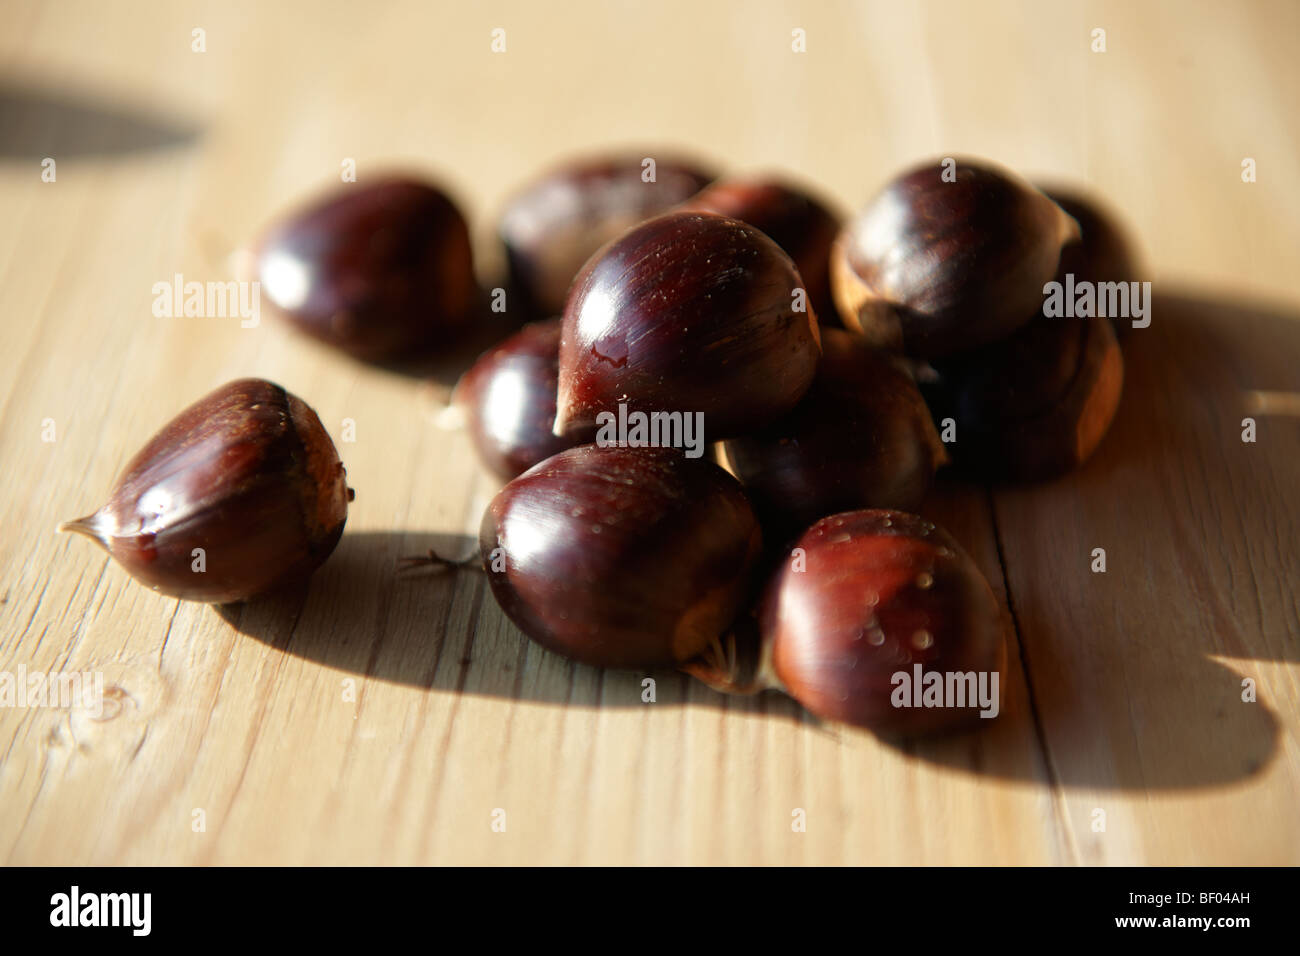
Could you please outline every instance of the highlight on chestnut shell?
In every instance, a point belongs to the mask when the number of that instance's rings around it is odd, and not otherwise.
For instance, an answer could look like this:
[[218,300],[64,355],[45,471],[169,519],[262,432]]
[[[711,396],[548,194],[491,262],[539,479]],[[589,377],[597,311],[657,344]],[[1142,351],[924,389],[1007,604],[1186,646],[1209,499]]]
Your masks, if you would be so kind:
[[891,356],[867,345],[859,336],[839,329],[822,329],[822,353],[815,381],[798,405],[787,415],[754,433],[722,442],[721,451],[728,468],[741,482],[769,534],[794,534],[825,515],[860,508],[888,508],[914,512],[921,505],[937,467],[948,460],[927,406],[911,375]]
[[467,223],[453,201],[438,188],[416,179],[394,175],[333,190],[269,228],[255,248],[256,272],[262,290],[279,314],[300,330],[359,359],[378,362],[458,343],[471,325],[478,295]]
[[555,433],[590,440],[598,425],[597,416],[625,404],[629,411],[701,413],[711,441],[725,438],[762,426],[793,408],[812,383],[820,350],[818,327],[797,269],[784,251],[758,229],[739,221],[709,213],[673,212],[649,221],[622,235],[587,262],[570,291],[563,318]]
[[484,353],[458,381],[451,403],[464,411],[468,433],[482,461],[497,475],[508,480],[554,454],[572,446],[574,441],[554,435],[560,330],[559,318],[530,324]]
[[630,668],[673,665],[694,657],[730,625],[751,593],[753,571],[761,549],[761,534],[755,517],[736,479],[708,460],[687,458],[677,449],[584,446],[558,453],[507,484],[489,505],[480,529],[480,552],[494,596],[509,618],[533,641],[570,658],[599,667]]
[[1078,237],[1079,225],[1047,196],[1016,175],[982,161],[950,160],[922,164],[893,179],[843,230],[832,252],[832,280],[836,302],[846,327],[860,332],[873,344],[927,359],[948,355],[1001,339],[1041,311],[1044,285],[1055,277],[1064,244]]
[[[919,735],[984,723],[1000,710],[1006,656],[1005,627],[999,604],[974,562],[947,532],[917,515],[887,510],[862,510],[822,518],[797,540],[793,554],[767,584],[758,614],[765,674],[815,715],[893,736]],[[923,689],[933,690],[937,679],[944,691],[936,698],[923,698]]]
[[679,208],[685,210],[711,212],[745,222],[757,228],[778,244],[791,257],[806,285],[810,301],[819,321],[823,326],[839,327],[841,323],[833,301],[830,276],[830,260],[831,248],[843,225],[841,217],[825,202],[803,189],[777,177],[748,176],[722,179],[710,184]]
[[244,601],[307,578],[329,557],[341,536],[352,494],[334,445],[311,407],[279,386],[261,379],[240,379],[219,388],[178,414],[132,458],[112,487],[107,503],[94,513],[59,527],[92,538],[133,577],[164,595],[210,603]]
[[507,203],[497,230],[505,249],[511,289],[525,313],[536,319],[561,313],[570,284],[590,256],[627,229],[667,211],[695,194],[715,176],[697,162],[651,150],[640,154],[602,155],[579,158],[553,169],[515,194]]

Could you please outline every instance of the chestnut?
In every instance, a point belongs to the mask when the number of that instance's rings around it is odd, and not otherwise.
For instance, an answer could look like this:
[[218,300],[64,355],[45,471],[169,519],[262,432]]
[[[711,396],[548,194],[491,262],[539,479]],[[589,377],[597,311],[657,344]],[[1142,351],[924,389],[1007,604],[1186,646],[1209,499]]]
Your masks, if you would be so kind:
[[414,179],[392,176],[370,183],[344,186],[271,227],[256,245],[256,275],[275,310],[302,331],[363,360],[383,361],[459,339],[471,323],[477,295],[468,226],[455,204],[439,189]]
[[796,533],[824,515],[864,507],[918,510],[936,469],[947,457],[925,403],[910,374],[891,356],[867,345],[859,336],[836,328],[821,330],[822,353],[816,379],[794,411],[756,433],[725,441],[720,448],[730,469],[740,481],[766,528]]
[[709,213],[673,212],[636,226],[589,260],[573,284],[565,308],[560,349],[556,434],[587,437],[600,425],[596,416],[625,404],[630,412],[700,413],[712,439],[723,439],[760,426],[792,409],[812,382],[820,349],[816,318],[806,306],[801,277],[788,255],[756,227]]
[[947,532],[917,515],[881,509],[848,512],[826,517],[810,527],[766,586],[757,612],[758,660],[746,662],[744,655],[702,656],[685,669],[719,689],[745,693],[771,686],[783,690],[820,718],[861,726],[888,736],[921,735],[980,723],[981,714],[993,718],[1000,708],[1001,675],[1006,661],[1005,629],[1000,605],[974,562]]
[[889,183],[841,233],[832,252],[832,280],[836,302],[846,326],[863,334],[872,344],[900,349],[925,359],[948,355],[1001,339],[1042,310],[1044,285],[1056,275],[1063,245],[1079,235],[1078,224],[1054,202],[1021,178],[982,162],[963,160],[955,164],[929,163],[910,170]]
[[570,284],[587,259],[602,246],[636,224],[660,214],[692,196],[714,178],[712,173],[693,162],[672,156],[655,156],[654,179],[647,182],[646,155],[626,155],[589,157],[563,165],[525,187],[507,203],[498,230],[505,249],[512,293],[528,315],[539,318],[560,313]]
[[482,461],[495,473],[507,481],[541,461],[573,445],[573,441],[554,435],[560,330],[559,318],[530,324],[483,354],[458,382],[451,402],[463,410],[471,439]]
[[480,551],[492,591],[503,610],[525,634],[543,646],[589,665],[616,668],[652,667],[679,663],[696,655],[728,627],[749,595],[752,572],[762,547],[759,525],[737,481],[713,463],[685,457],[679,449],[584,446],[562,451],[509,482],[492,501],[481,524]]
[[[1076,282],[1085,281],[1098,285],[1102,283],[1146,281],[1147,272],[1135,244],[1113,211],[1094,198],[1065,187],[1042,186],[1043,191],[1077,222],[1080,228],[1080,238],[1063,246],[1056,280],[1061,282],[1066,274],[1073,274]],[[1111,315],[1110,320],[1119,339],[1132,327],[1130,318]]]
[[841,217],[813,195],[779,179],[750,177],[720,180],[711,184],[679,208],[688,210],[712,212],[749,223],[764,232],[791,257],[806,285],[810,302],[822,326],[840,326],[839,318],[834,306],[830,278],[830,250],[842,226]]
[[107,503],[92,515],[62,525],[59,530],[78,532],[94,539],[131,575],[160,593],[188,600],[223,603],[245,600],[307,578],[331,554],[342,533],[352,492],[334,446],[312,408],[281,387],[261,379],[242,379],[226,384],[182,411],[132,458],[112,488]]
[[1093,453],[1108,429],[1118,408],[1123,382],[1123,360],[1111,322],[1100,318],[1050,318],[1039,316],[1005,340],[945,361],[936,361],[922,387],[935,419],[952,418],[956,427],[955,440],[948,447],[954,461],[965,470],[987,479],[1034,480],[1056,476],[1081,464]]

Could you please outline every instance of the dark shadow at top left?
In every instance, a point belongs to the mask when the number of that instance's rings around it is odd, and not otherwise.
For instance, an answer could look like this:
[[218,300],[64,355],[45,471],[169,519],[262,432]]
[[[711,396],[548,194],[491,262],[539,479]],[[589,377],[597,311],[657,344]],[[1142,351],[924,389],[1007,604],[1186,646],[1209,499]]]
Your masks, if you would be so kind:
[[143,105],[113,101],[87,93],[63,89],[44,88],[7,78],[0,78],[0,160],[79,156],[117,156],[189,146],[201,136],[202,130],[198,123]]

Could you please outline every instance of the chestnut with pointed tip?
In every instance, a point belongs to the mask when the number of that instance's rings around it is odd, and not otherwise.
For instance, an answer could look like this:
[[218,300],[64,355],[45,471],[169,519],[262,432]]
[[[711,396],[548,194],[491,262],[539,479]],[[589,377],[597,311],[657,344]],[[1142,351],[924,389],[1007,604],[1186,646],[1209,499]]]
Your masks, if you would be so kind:
[[939,465],[948,460],[925,402],[910,375],[890,355],[871,348],[859,336],[839,329],[821,330],[822,352],[816,380],[792,412],[756,433],[721,443],[727,465],[740,481],[767,529],[794,534],[824,515],[864,507],[917,510]]
[[757,521],[737,481],[711,462],[686,458],[680,450],[585,445],[556,454],[507,484],[488,507],[480,530],[480,550],[492,591],[503,610],[526,635],[547,648],[590,665],[615,668],[654,667],[679,663],[696,655],[729,626],[748,596],[762,541]]
[[712,212],[749,223],[764,232],[791,257],[806,285],[810,302],[822,326],[837,327],[841,324],[833,302],[830,279],[830,250],[842,226],[841,217],[826,204],[806,191],[777,178],[741,177],[721,180],[708,185],[679,209]]
[[788,255],[758,229],[744,223],[709,213],[673,212],[633,228],[590,259],[574,283],[564,310],[555,433],[583,438],[595,433],[601,413],[616,414],[621,403],[631,412],[700,412],[711,440],[730,437],[764,425],[793,408],[812,382],[820,349],[815,315],[801,303],[802,280]]
[[470,326],[477,293],[467,224],[454,203],[439,189],[418,180],[393,176],[339,188],[271,227],[256,247],[256,271],[262,290],[277,311],[299,329],[362,360],[381,361],[460,340]]
[[307,578],[330,555],[342,534],[351,493],[337,451],[312,408],[279,386],[261,379],[242,379],[226,384],[181,412],[133,457],[115,483],[106,504],[95,513],[59,527],[91,537],[132,576],[160,593],[188,600],[220,604],[245,600]]
[[[981,673],[988,692],[997,673],[999,700],[987,709],[999,708],[1006,658],[1005,629],[1001,608],[977,566],[948,533],[917,515],[880,509],[848,512],[823,518],[806,531],[765,588],[756,619],[757,636],[741,634],[737,649],[759,642],[755,653],[719,652],[717,643],[684,669],[720,690],[744,693],[771,687],[783,690],[820,718],[861,726],[889,736],[921,735],[983,723],[977,692]],[[961,680],[965,702],[950,698],[937,707],[903,706],[901,673],[912,683],[919,663],[923,675],[938,672],[947,686],[949,675],[973,675],[974,684]]]
[[541,461],[575,444],[572,440],[554,435],[560,330],[559,318],[530,324],[483,354],[458,382],[451,402],[465,411],[469,435],[483,462],[497,475],[509,480]]
[[1034,480],[1057,476],[1085,462],[1097,448],[1117,413],[1123,385],[1123,359],[1111,322],[1102,318],[1051,318],[1038,316],[1007,339],[945,361],[936,361],[922,388],[935,419],[951,418],[955,424],[955,440],[948,447],[955,464],[985,479]]
[[1078,224],[1054,202],[1021,178],[983,162],[964,160],[952,167],[933,162],[914,168],[891,181],[841,233],[832,252],[832,279],[836,302],[846,326],[861,333],[874,345],[902,349],[915,357],[930,358],[949,355],[1003,338],[1042,310],[1043,286],[1055,277],[1063,246],[1079,234]]
[[[511,294],[517,297],[525,314],[538,318],[561,313],[570,284],[592,253],[627,229],[668,210],[697,193],[714,175],[691,160],[650,154],[587,157],[559,167],[524,188],[508,201],[499,226],[511,280]],[[648,181],[647,157],[655,159],[654,178]]]

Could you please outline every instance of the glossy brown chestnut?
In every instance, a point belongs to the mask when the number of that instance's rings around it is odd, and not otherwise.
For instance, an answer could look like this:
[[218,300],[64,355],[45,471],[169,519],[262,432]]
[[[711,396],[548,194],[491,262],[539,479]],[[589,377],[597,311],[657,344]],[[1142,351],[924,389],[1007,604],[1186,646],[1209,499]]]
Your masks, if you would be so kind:
[[364,360],[386,360],[457,340],[469,327],[477,293],[467,224],[453,202],[437,188],[411,179],[392,177],[370,183],[344,186],[272,227],[256,246],[256,270],[261,289],[279,313],[304,332]]
[[701,413],[709,440],[723,439],[764,425],[793,408],[812,382],[820,349],[816,318],[806,306],[801,277],[787,254],[754,226],[710,213],[674,212],[646,222],[623,235],[589,260],[573,284],[565,309],[561,342],[556,432],[572,436],[592,435],[598,424],[597,416],[625,403],[629,411]]
[[1044,285],[1055,277],[1063,245],[1078,235],[1078,225],[1060,207],[1026,182],[998,168],[976,161],[959,161],[946,182],[947,167],[937,162],[916,167],[889,183],[841,233],[832,252],[832,279],[836,302],[846,326],[861,332],[873,344],[894,348],[922,358],[945,356],[1003,338],[1042,310]]
[[713,178],[713,174],[692,162],[672,157],[655,157],[654,180],[646,182],[645,154],[593,157],[567,164],[533,182],[508,202],[498,230],[505,247],[513,294],[529,315],[538,318],[561,313],[570,284],[588,258],[604,244],[640,222],[661,214],[693,195]]
[[823,326],[839,327],[840,321],[833,302],[830,278],[830,250],[842,226],[841,218],[824,203],[805,191],[780,180],[754,177],[721,180],[708,186],[680,208],[687,210],[712,212],[749,223],[764,232],[790,256],[804,281],[815,313]]
[[93,538],[131,575],[160,593],[189,600],[220,604],[244,600],[306,578],[330,555],[342,533],[351,494],[336,449],[312,409],[279,386],[258,378],[230,382],[181,412],[134,456],[114,485],[107,503],[93,514],[60,527]]
[[1123,384],[1123,359],[1110,321],[1099,318],[1050,318],[1039,316],[1003,341],[933,365],[933,375],[922,379],[922,388],[936,420],[952,417],[956,427],[955,440],[947,446],[956,464],[985,478],[1020,480],[1043,479],[1064,473],[1085,461],[1101,442],[1117,411]]
[[744,487],[771,538],[800,531],[822,516],[868,506],[913,511],[920,506],[936,468],[947,458],[925,402],[910,375],[892,357],[867,345],[859,336],[839,329],[822,329],[822,356],[813,385],[791,413],[756,433],[722,443],[726,463]]
[[[1066,274],[1073,274],[1076,282],[1085,281],[1096,284],[1112,282],[1139,282],[1148,280],[1149,276],[1135,244],[1112,210],[1095,199],[1064,187],[1039,187],[1079,224],[1080,238],[1063,246],[1057,279],[1061,282]],[[1132,318],[1112,316],[1111,321],[1118,338],[1122,339],[1132,326]]]
[[696,655],[727,628],[749,595],[752,571],[762,546],[758,523],[737,481],[711,462],[684,457],[680,450],[584,446],[561,452],[508,483],[490,504],[480,528],[480,550],[494,595],[505,612],[524,633],[547,648],[584,663],[615,669],[673,665]]
[[485,465],[504,479],[511,479],[539,462],[573,445],[572,441],[553,434],[558,376],[559,318],[530,324],[482,355],[460,380],[453,394],[453,403],[465,411],[469,435]]
[[1000,691],[1005,663],[1004,625],[1000,607],[984,577],[971,559],[946,531],[917,516],[889,510],[864,510],[829,516],[812,525],[796,543],[796,558],[787,561],[767,585],[758,614],[768,675],[815,715],[893,735],[923,734],[983,722],[976,700],[965,706],[899,707],[900,672],[912,679],[916,663],[926,672],[984,674],[989,691],[996,672]]

